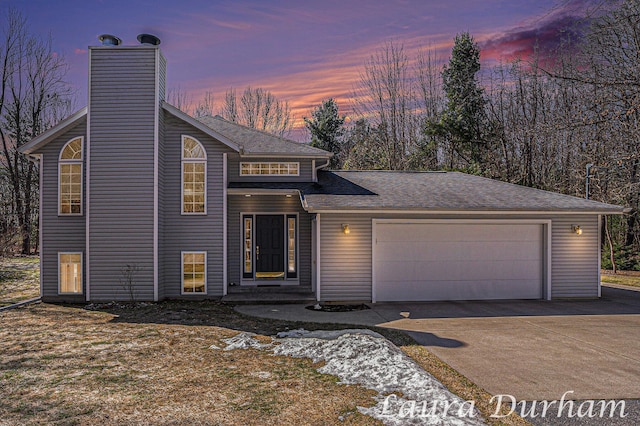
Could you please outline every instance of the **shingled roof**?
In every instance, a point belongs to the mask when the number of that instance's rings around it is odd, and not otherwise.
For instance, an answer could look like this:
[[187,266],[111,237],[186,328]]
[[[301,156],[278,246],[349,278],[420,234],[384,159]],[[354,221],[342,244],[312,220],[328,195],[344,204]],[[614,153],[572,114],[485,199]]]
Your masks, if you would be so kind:
[[[336,172],[318,172],[318,186],[324,189],[304,194],[309,211],[380,210],[399,210],[465,212],[495,211],[506,212],[560,212],[618,214],[625,212],[623,207],[532,188],[467,174],[456,172],[403,172],[381,171],[336,171]],[[338,181],[343,188],[345,180],[355,187],[370,191],[370,195],[361,190],[354,193],[345,194],[332,188],[333,184]]]
[[224,136],[238,145],[242,148],[242,154],[248,154],[257,156],[264,155],[275,155],[280,154],[304,156],[324,157],[327,158],[331,156],[331,153],[305,144],[296,142],[285,138],[276,136],[259,130],[251,128],[226,120],[219,116],[206,116],[197,119],[201,122],[216,132]]

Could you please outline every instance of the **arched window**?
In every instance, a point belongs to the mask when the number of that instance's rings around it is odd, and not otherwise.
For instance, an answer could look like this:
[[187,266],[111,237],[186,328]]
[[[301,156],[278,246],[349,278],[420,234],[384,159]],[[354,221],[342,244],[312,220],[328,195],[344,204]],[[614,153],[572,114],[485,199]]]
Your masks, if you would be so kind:
[[82,215],[82,209],[83,166],[83,137],[78,137],[71,140],[65,144],[61,151],[59,159],[59,215]]
[[182,135],[182,214],[206,214],[206,169],[207,159],[205,150],[201,143],[196,139],[190,136]]

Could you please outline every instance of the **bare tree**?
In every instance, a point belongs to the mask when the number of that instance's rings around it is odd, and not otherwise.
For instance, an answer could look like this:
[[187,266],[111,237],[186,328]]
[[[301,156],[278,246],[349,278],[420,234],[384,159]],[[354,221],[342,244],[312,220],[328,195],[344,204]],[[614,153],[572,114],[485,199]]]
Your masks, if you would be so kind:
[[37,241],[34,234],[37,230],[37,198],[38,173],[36,164],[27,160],[23,155],[19,153],[18,148],[53,125],[63,117],[68,115],[72,106],[70,89],[63,79],[67,71],[67,65],[63,58],[52,50],[51,38],[40,38],[28,34],[26,21],[16,10],[10,10],[7,17],[0,52],[0,58],[2,78],[0,82],[0,114],[2,121],[0,128],[0,137],[2,144],[1,166],[4,171],[2,176],[8,180],[11,193],[7,194],[12,199],[13,226],[17,226],[20,231],[21,252],[27,254],[31,252],[32,240]]
[[[416,60],[415,73],[417,77],[418,91],[418,99],[421,116],[420,120],[424,123],[435,120],[440,114],[444,106],[444,94],[442,85],[441,70],[443,64],[437,55],[435,49],[429,48],[428,50],[419,50]],[[439,157],[440,147],[438,143],[438,138],[423,133],[422,138],[418,142],[418,146],[411,159],[410,166],[411,169],[420,169],[435,170],[440,168]]]
[[190,115],[191,115],[192,101],[191,96],[187,93],[185,89],[180,86],[169,88],[167,95],[167,102],[182,111]]
[[193,114],[195,118],[198,118],[206,116],[214,116],[214,95],[212,91],[207,91],[197,104],[194,109],[194,113]]
[[247,87],[243,92],[239,100],[238,99],[235,89],[231,88],[225,94],[225,98],[220,113],[225,119],[253,128],[280,136],[286,136],[290,131],[293,124],[293,119],[288,102],[277,99],[270,91],[260,88],[255,88]]
[[408,169],[410,155],[416,148],[420,130],[420,122],[417,105],[415,82],[410,68],[409,59],[405,53],[402,45],[389,41],[385,46],[372,55],[365,64],[355,90],[356,110],[362,118],[366,118],[376,127],[382,131],[383,143],[388,163],[386,168],[396,170]]

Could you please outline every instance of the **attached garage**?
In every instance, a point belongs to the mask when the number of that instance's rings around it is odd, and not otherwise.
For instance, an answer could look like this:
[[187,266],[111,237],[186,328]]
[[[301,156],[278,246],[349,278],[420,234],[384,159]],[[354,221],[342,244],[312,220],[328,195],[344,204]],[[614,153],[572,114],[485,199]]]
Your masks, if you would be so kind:
[[440,221],[416,220],[374,220],[372,228],[373,291],[372,298],[374,302],[454,300],[509,299],[539,299],[546,298],[548,238],[550,223],[537,221],[444,220]]
[[318,185],[304,189],[304,210],[315,215],[314,240],[315,290],[318,301],[329,303],[463,300],[499,300],[581,298],[597,298],[600,294],[600,256],[602,215],[621,214],[626,210],[622,207],[456,172],[318,171]]

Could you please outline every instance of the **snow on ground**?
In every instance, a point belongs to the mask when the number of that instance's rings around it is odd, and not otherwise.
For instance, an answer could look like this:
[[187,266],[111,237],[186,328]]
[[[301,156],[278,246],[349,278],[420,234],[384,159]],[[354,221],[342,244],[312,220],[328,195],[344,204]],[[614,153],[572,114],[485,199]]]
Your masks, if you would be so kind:
[[225,350],[251,348],[271,350],[275,355],[310,358],[315,362],[323,361],[326,363],[317,370],[325,374],[335,375],[345,384],[358,384],[378,392],[377,405],[370,408],[358,407],[360,412],[381,420],[386,425],[480,425],[485,424],[471,401],[466,401],[451,393],[439,382],[393,344],[377,333],[365,329],[360,330],[318,331],[295,330],[278,334],[272,345],[259,343],[251,333],[242,333],[232,338],[222,340],[228,345]]

